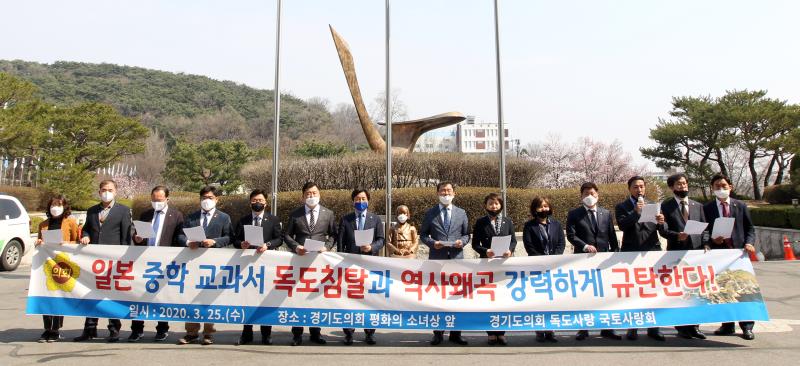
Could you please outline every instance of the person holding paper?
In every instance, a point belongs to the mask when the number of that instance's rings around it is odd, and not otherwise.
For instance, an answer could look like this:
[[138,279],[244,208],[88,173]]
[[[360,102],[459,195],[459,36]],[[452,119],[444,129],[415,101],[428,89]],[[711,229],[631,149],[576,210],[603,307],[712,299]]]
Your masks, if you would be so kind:
[[[479,254],[480,258],[493,258],[497,256],[501,256],[505,258],[512,256],[516,246],[516,242],[514,225],[512,219],[502,214],[504,205],[502,197],[496,193],[490,193],[484,199],[484,205],[487,215],[480,218],[476,221],[473,230],[472,248]],[[503,253],[494,253],[491,247],[492,237],[511,236],[511,241],[508,250]],[[504,331],[488,331],[488,344],[493,346],[496,345],[507,345]]]
[[401,205],[396,208],[397,219],[397,223],[390,228],[389,237],[387,244],[387,248],[390,256],[394,258],[406,258],[415,259],[419,245],[417,229],[408,220],[412,217],[409,209],[406,205]]
[[[716,199],[704,205],[704,212],[709,224],[708,231],[713,233],[715,220],[722,217],[734,219],[734,226],[730,238],[719,236],[709,238],[708,246],[712,249],[741,249],[754,254],[756,250],[753,244],[756,238],[755,229],[747,206],[744,202],[731,198],[732,186],[730,179],[722,174],[716,174],[711,178],[710,185]],[[755,322],[743,321],[738,323],[742,331],[742,338],[749,340],[754,339],[753,327]],[[723,323],[721,327],[714,332],[715,335],[731,335],[735,333],[735,326],[734,322]]]
[[[79,239],[79,228],[76,219],[71,216],[71,209],[69,203],[63,195],[55,195],[48,200],[45,214],[47,219],[40,223],[38,227],[38,236],[35,245],[38,246],[44,243],[43,232],[50,230],[59,230],[61,233],[60,243],[77,243]],[[59,331],[63,324],[64,316],[48,315],[43,315],[44,331],[38,341],[39,343],[48,342],[56,342],[62,339]]]
[[[436,188],[439,200],[439,204],[426,211],[420,230],[420,237],[424,244],[430,248],[429,259],[434,260],[463,259],[463,247],[468,244],[470,239],[468,218],[465,210],[452,204],[455,194],[455,189],[453,183],[446,181],[440,181]],[[451,331],[449,337],[451,342],[461,345],[469,344],[461,335],[461,331]],[[436,330],[431,341],[431,345],[440,345],[443,341],[444,331]]]
[[[646,182],[642,176],[633,176],[628,181],[630,196],[624,201],[618,204],[615,209],[616,220],[619,227],[623,232],[621,252],[658,251],[662,250],[657,230],[664,228],[664,214],[656,215],[657,223],[647,222],[639,222],[640,216],[645,205],[650,203],[644,197],[646,190]],[[647,328],[647,334],[650,338],[661,341],[666,341],[659,328]],[[625,338],[635,341],[638,337],[638,329],[629,329]]]
[[[287,226],[284,235],[284,241],[291,251],[299,255],[305,255],[307,251],[303,244],[308,238],[326,243],[321,251],[331,250],[337,238],[337,228],[333,211],[320,205],[320,188],[313,182],[306,182],[302,188],[302,197],[305,204],[290,213]],[[326,340],[321,335],[321,329],[317,327],[310,327],[310,341],[317,344],[325,344]],[[302,342],[303,327],[292,327],[293,338],[291,346],[299,346]]]
[[[537,196],[531,201],[530,208],[530,215],[534,218],[526,222],[523,231],[523,241],[526,251],[529,256],[551,255],[562,255],[565,249],[565,240],[564,231],[560,222],[553,218],[553,211],[548,198]],[[557,341],[553,331],[536,331],[536,340],[540,343],[547,342],[556,343]]]
[[[351,198],[353,202],[354,211],[346,215],[341,219],[338,230],[337,251],[344,253],[348,253],[364,255],[378,255],[381,249],[384,245],[385,236],[384,224],[379,216],[373,213],[368,211],[370,195],[368,191],[364,189],[356,189],[351,192]],[[375,329],[364,329],[365,335],[365,341],[368,345],[372,345],[376,344],[375,335]],[[351,328],[344,328],[343,331],[345,336],[344,345],[353,345],[353,336],[355,329]],[[368,238],[369,243],[357,242],[356,231],[365,232],[372,230],[372,236]]]
[[[87,209],[85,225],[84,223],[80,244],[85,245],[89,244],[114,245],[132,245],[132,221],[130,208],[115,201],[117,185],[113,180],[105,180],[99,183],[99,193],[102,202]],[[98,318],[86,318],[82,334],[72,340],[79,342],[94,339],[97,335]],[[118,342],[122,322],[118,319],[109,319],[108,329],[109,333],[108,342]]]
[[[207,248],[224,248],[230,246],[232,234],[232,226],[230,216],[216,208],[219,193],[216,187],[210,186],[205,186],[199,192],[201,208],[186,217],[183,227],[184,229],[202,227],[207,239],[200,241],[189,240],[184,232],[179,234],[178,241],[181,246],[186,246],[191,250],[195,250],[200,247]],[[176,344],[183,345],[199,341],[200,324],[187,322],[185,326],[186,334]],[[214,343],[213,335],[216,331],[213,323],[203,323],[203,334],[202,345],[210,345]]]
[[[139,217],[139,221],[150,223],[155,234],[152,238],[144,238],[138,235],[134,235],[133,239],[134,245],[141,246],[179,246],[178,238],[184,223],[184,216],[179,210],[169,207],[169,195],[170,191],[168,187],[162,185],[158,185],[151,190],[151,208],[143,212]],[[133,320],[131,326],[131,334],[128,338],[128,342],[138,342],[143,337],[144,327],[144,321],[138,320]],[[156,334],[154,340],[158,342],[164,341],[168,338],[169,323],[165,321],[159,321],[156,327]]]
[[[568,212],[566,226],[566,236],[574,248],[574,253],[619,252],[618,241],[609,210],[598,206],[599,194],[599,189],[594,182],[586,182],[581,185],[580,190],[582,206]],[[621,336],[615,334],[614,330],[607,329],[601,331],[600,335],[605,338],[617,340],[621,340]],[[589,330],[580,330],[576,335],[576,340],[580,341],[589,337]]]
[[[675,197],[666,199],[661,205],[666,224],[659,228],[659,234],[667,240],[667,251],[694,250],[703,248],[702,235],[690,235],[683,231],[690,220],[701,222],[706,222],[702,204],[688,198],[689,190],[687,175],[680,173],[669,176],[666,183]],[[705,335],[699,330],[699,325],[675,326],[678,337],[686,339],[698,338],[705,339]]]
[[[233,240],[233,247],[240,249],[248,249],[255,248],[256,253],[262,253],[268,250],[277,250],[283,243],[281,228],[281,223],[279,219],[266,210],[267,205],[266,192],[260,189],[255,189],[249,195],[251,214],[242,216],[237,223]],[[252,226],[262,228],[263,243],[251,243],[246,239],[245,230],[245,226]],[[253,330],[253,325],[244,325],[243,330],[238,340],[234,345],[246,345],[254,341]],[[261,343],[265,345],[272,345],[271,331],[272,326],[260,326],[261,338]]]

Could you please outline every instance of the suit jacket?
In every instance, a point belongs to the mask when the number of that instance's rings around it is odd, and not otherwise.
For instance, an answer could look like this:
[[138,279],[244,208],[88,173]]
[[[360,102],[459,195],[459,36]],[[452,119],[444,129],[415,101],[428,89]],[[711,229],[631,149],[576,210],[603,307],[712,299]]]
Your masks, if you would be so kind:
[[525,225],[523,231],[523,241],[525,249],[529,256],[548,255],[558,255],[563,254],[565,247],[565,240],[564,231],[559,221],[551,218],[548,222],[547,231],[547,240],[545,243],[542,239],[539,221],[536,219],[529,220]]
[[[160,226],[161,228],[161,234],[158,241],[158,246],[180,246],[178,238],[182,231],[184,220],[183,214],[174,207],[168,207],[167,210],[166,216],[161,218]],[[139,221],[152,222],[155,212],[155,210],[151,208],[143,212],[139,217]],[[141,246],[148,246],[148,239],[144,239],[139,244],[134,241],[134,245]]]
[[305,215],[305,204],[290,213],[287,227],[284,233],[284,241],[291,251],[296,252],[296,248],[304,243],[307,238],[326,242],[325,246],[329,250],[333,247],[337,238],[337,230],[335,216],[331,210],[319,205],[320,208],[318,217],[315,217],[315,226],[312,233],[310,229]]
[[463,259],[463,248],[447,247],[440,249],[435,249],[434,245],[436,241],[452,241],[461,240],[464,247],[469,244],[470,238],[467,213],[461,208],[451,204],[451,214],[449,231],[445,231],[444,224],[441,215],[440,205],[437,205],[427,211],[424,217],[420,231],[420,239],[430,248],[429,259]]
[[[204,231],[207,239],[213,239],[216,243],[212,246],[216,248],[221,248],[229,246],[232,240],[232,225],[230,216],[216,208],[212,217]],[[183,228],[188,228],[197,227],[202,225],[202,210],[198,210],[187,216],[184,222]],[[182,230],[178,237],[178,242],[180,246],[186,246],[188,241],[186,236]]]
[[[282,227],[280,220],[275,216],[268,212],[264,211],[262,215],[261,225],[263,233],[264,240],[269,250],[275,250],[283,244]],[[252,212],[240,218],[236,225],[233,240],[233,246],[238,249],[241,249],[241,245],[245,238],[244,225],[253,225],[253,216]]]
[[[683,242],[678,240],[679,233],[683,232],[686,223],[684,220],[679,203],[675,198],[670,198],[661,203],[661,209],[662,213],[665,217],[665,225],[659,229],[659,234],[667,239],[667,250],[690,250],[702,248],[704,244],[702,241],[702,234],[698,235],[691,235]],[[688,198],[688,205],[689,219],[702,222],[706,222],[702,204]]]
[[[735,218],[734,228],[731,236],[733,248],[744,248],[744,244],[755,244],[755,228],[751,219],[749,210],[744,202],[732,198],[728,198],[729,204],[730,217]],[[720,215],[717,206],[717,198],[711,202],[707,203],[703,206],[705,216],[709,223],[708,232],[713,234],[713,228],[714,222]],[[709,237],[708,245],[712,248],[723,249],[728,247],[725,243],[718,245],[713,243],[713,238]]]
[[598,228],[596,232],[591,223],[588,211],[583,205],[568,212],[566,227],[566,234],[567,238],[574,247],[574,253],[583,253],[586,245],[594,245],[598,252],[615,252],[619,251],[619,245],[618,241],[609,210],[596,206],[596,212]]
[[123,245],[131,245],[132,241],[132,224],[130,208],[115,201],[102,226],[99,220],[99,213],[103,210],[102,203],[91,207],[87,210],[86,222],[83,227],[82,237],[90,237],[90,244]]
[[[629,196],[627,199],[617,205],[615,209],[616,220],[619,227],[623,232],[622,244],[621,251],[625,252],[640,251],[661,251],[661,247],[658,235],[659,226],[664,226],[649,222],[643,223],[637,223],[641,215],[635,211],[635,206]],[[645,201],[649,204],[653,202]]]
[[[489,215],[477,219],[473,228],[473,236],[471,245],[474,250],[479,254],[480,258],[488,258],[487,252],[491,247],[491,241],[493,236],[511,236],[511,241],[509,249],[513,255],[517,243],[515,235],[515,231],[513,222],[511,218],[506,216],[501,216],[501,224],[499,233],[495,234],[494,226]],[[502,253],[495,253],[495,255],[502,255]]]
[[[337,251],[345,253],[364,254],[368,254],[361,251],[360,247],[356,246],[354,233],[357,224],[355,211],[343,216],[340,222],[338,229]],[[384,224],[379,216],[367,210],[363,228],[365,230],[374,228],[373,238],[371,244],[371,251],[368,255],[377,255],[384,245],[385,239],[385,231]]]

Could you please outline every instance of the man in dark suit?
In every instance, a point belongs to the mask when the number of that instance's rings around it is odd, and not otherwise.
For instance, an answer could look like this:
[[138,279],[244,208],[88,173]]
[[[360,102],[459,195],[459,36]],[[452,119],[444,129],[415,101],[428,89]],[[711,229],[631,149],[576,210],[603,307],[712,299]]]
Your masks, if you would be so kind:
[[[674,198],[668,198],[660,205],[666,224],[659,228],[659,234],[667,240],[667,251],[703,249],[702,235],[689,235],[683,232],[687,221],[692,220],[702,222],[706,222],[702,204],[688,198],[689,191],[687,175],[679,173],[668,177],[667,182],[668,187],[673,191]],[[675,326],[679,337],[687,339],[697,338],[705,340],[705,336],[699,329],[699,325]]]
[[[307,251],[303,244],[309,239],[325,242],[324,251],[331,250],[337,238],[335,216],[332,211],[320,205],[320,189],[314,182],[306,182],[302,189],[304,205],[291,212],[288,221],[287,227],[284,233],[284,241],[291,251],[299,255],[305,255]],[[325,344],[326,340],[321,335],[321,329],[317,327],[310,327],[310,341],[317,344]],[[296,347],[302,343],[303,327],[292,327],[293,339],[291,345]]]
[[[618,241],[610,213],[607,209],[598,206],[599,190],[596,184],[592,182],[584,182],[580,189],[582,206],[568,212],[566,226],[566,232],[567,238],[574,247],[574,253],[619,252]],[[621,340],[621,336],[615,334],[614,330],[606,329],[601,331],[601,337],[617,340]],[[580,330],[576,336],[576,340],[583,340],[589,337],[589,330]]]
[[[183,231],[179,234],[178,241],[181,246],[185,246],[194,251],[200,247],[207,248],[222,248],[230,246],[232,235],[232,226],[230,216],[216,208],[219,194],[215,186],[205,186],[200,191],[200,199],[201,209],[189,215],[184,222],[183,228],[203,227],[206,239],[202,241],[190,241]],[[179,345],[197,342],[199,338],[200,323],[187,323],[185,325],[186,335],[178,341]],[[213,323],[203,323],[203,334],[202,345],[210,345],[214,343],[213,335],[215,331]]]
[[[249,194],[250,202],[251,214],[241,217],[236,226],[233,246],[239,249],[244,249],[255,248],[256,253],[262,253],[268,250],[275,250],[281,246],[283,242],[280,221],[277,217],[266,211],[266,193],[259,189],[255,189]],[[261,227],[264,243],[251,243],[246,240],[244,226],[251,225]],[[245,325],[236,345],[246,345],[253,341],[253,325]],[[261,338],[261,343],[265,345],[272,345],[271,332],[272,326],[260,326]]]
[[[116,184],[113,180],[103,180],[99,186],[99,192],[101,203],[89,208],[86,215],[86,221],[82,230],[82,237],[80,241],[82,245],[90,244],[115,245],[131,245],[131,228],[132,224],[130,208],[124,205],[115,202]],[[86,318],[82,334],[73,340],[77,342],[89,340],[97,337],[97,330],[98,318]],[[119,332],[121,328],[121,321],[117,319],[109,319],[108,329],[110,333],[107,342],[117,342],[119,338]]]
[[[752,253],[756,252],[754,245],[755,239],[755,229],[751,219],[748,207],[745,203],[730,197],[733,188],[729,178],[721,174],[717,174],[712,177],[710,184],[716,199],[704,205],[704,214],[709,223],[708,231],[712,234],[715,220],[720,217],[730,217],[735,219],[733,231],[730,238],[726,239],[721,236],[709,239],[708,246],[712,249],[740,249]],[[743,332],[742,337],[747,340],[754,339],[753,327],[755,322],[742,320],[739,324]],[[735,333],[735,326],[734,322],[723,323],[721,327],[714,332],[715,335],[730,335]]]
[[[373,213],[368,211],[369,202],[370,196],[368,191],[364,189],[354,189],[351,194],[351,199],[353,200],[354,212],[347,214],[341,219],[338,230],[338,252],[365,255],[378,255],[381,249],[384,245],[385,238],[384,231],[385,233],[384,224],[379,216]],[[358,246],[355,239],[355,230],[368,230],[373,228],[373,236],[371,241],[368,245]],[[365,329],[365,342],[370,345],[376,344],[375,336],[375,329]],[[344,328],[345,339],[344,341],[345,345],[353,345],[353,336],[355,329],[351,328]]]
[[[615,207],[615,214],[617,223],[623,234],[621,251],[625,252],[648,251],[658,251],[662,250],[658,235],[659,228],[663,228],[664,222],[664,216],[660,212],[656,217],[657,223],[648,222],[638,223],[645,204],[652,203],[645,200],[646,184],[644,178],[640,176],[634,176],[628,180],[628,185],[630,196]],[[661,341],[666,340],[658,327],[647,328],[647,333],[650,338]],[[638,338],[638,329],[629,329],[626,336],[630,341]]]
[[[170,209],[168,204],[169,200],[169,188],[160,185],[155,187],[151,191],[151,204],[152,208],[145,211],[139,216],[139,221],[150,222],[155,233],[155,237],[151,238],[143,238],[137,235],[133,237],[134,245],[141,246],[178,246],[178,236],[181,232],[184,222],[183,214],[175,208]],[[142,339],[144,328],[144,321],[137,320],[133,320],[131,326],[131,334],[128,339],[129,342],[137,342]],[[154,340],[158,342],[166,340],[168,335],[169,325],[167,321],[159,321],[156,327],[156,334]]]
[[[453,184],[447,181],[443,181],[437,184],[437,192],[439,199],[439,204],[428,210],[424,217],[420,232],[420,237],[423,243],[429,247],[429,260],[463,259],[463,247],[469,243],[470,238],[468,218],[466,212],[461,208],[451,204],[456,193]],[[461,331],[450,331],[449,341],[461,345],[469,344],[461,335]],[[437,345],[442,343],[444,331],[436,330],[430,344]]]

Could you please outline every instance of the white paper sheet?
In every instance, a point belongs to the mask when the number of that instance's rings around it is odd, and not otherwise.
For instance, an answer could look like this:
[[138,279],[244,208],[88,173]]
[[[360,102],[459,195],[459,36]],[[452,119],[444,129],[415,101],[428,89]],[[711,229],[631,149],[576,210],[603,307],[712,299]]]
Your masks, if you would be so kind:
[[309,252],[318,252],[322,251],[325,246],[325,242],[320,241],[318,240],[310,239],[306,239],[303,245],[304,248]]
[[495,257],[502,257],[506,251],[510,250],[511,236],[509,235],[507,236],[496,236],[492,237],[491,245],[491,249],[495,255]]
[[734,227],[735,218],[718,217],[715,220],[712,233],[710,238],[713,239],[721,236],[724,238],[730,238]]
[[59,228],[55,230],[46,230],[42,232],[42,239],[45,244],[61,244],[63,240],[62,232]]
[[136,235],[142,238],[151,238],[155,237],[155,233],[152,226],[150,222],[138,221],[134,220],[133,223],[135,227],[136,231]]
[[263,228],[259,226],[251,225],[244,225],[245,242],[246,240],[252,246],[260,246],[264,245]]
[[648,222],[655,223],[657,222],[656,217],[660,211],[660,204],[646,204],[643,208],[638,221],[640,223]]
[[455,241],[440,241],[440,243],[442,246],[449,247],[453,247],[455,245]]
[[702,234],[705,229],[709,224],[693,220],[688,220],[683,231],[685,233],[689,235],[698,235]]
[[187,238],[187,242],[201,242],[206,239],[205,232],[201,225],[196,227],[184,228],[183,231]]
[[354,232],[355,242],[356,246],[361,247],[371,245],[374,237],[374,228],[363,230],[355,230]]

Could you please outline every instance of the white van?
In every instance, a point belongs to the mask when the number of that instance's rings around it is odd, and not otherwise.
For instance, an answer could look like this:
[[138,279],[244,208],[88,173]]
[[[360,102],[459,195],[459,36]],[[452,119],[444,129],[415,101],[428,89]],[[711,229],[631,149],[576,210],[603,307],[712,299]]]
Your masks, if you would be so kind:
[[33,247],[34,243],[30,234],[30,218],[26,210],[19,200],[12,196],[0,193],[0,269],[8,271],[16,269],[20,263],[26,251]]

